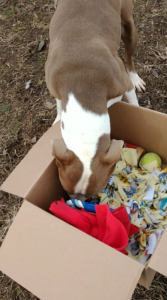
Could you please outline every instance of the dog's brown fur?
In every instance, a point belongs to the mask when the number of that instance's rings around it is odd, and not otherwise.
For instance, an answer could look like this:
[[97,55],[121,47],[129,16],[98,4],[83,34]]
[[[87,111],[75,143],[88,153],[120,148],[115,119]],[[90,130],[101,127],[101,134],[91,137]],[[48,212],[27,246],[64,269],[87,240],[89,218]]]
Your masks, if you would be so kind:
[[125,63],[128,69],[135,71],[133,59],[133,53],[137,44],[137,35],[133,21],[131,0],[126,0],[59,0],[57,9],[51,21],[50,28],[50,42],[48,58],[46,64],[46,82],[51,94],[56,98],[65,100],[62,102],[64,110],[66,104],[69,91],[73,91],[77,99],[79,99],[82,106],[96,113],[102,113],[106,112],[106,108],[105,101],[101,101],[101,99],[109,100],[117,97],[132,89],[133,87],[122,61],[118,56],[118,52],[121,36],[125,44]]

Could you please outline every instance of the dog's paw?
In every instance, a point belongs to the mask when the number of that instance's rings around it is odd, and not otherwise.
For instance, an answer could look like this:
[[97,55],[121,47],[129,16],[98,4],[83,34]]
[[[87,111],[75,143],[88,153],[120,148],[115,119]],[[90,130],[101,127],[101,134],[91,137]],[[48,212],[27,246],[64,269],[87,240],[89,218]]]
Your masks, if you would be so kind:
[[145,91],[145,87],[146,85],[144,81],[139,77],[137,73],[131,72],[128,71],[129,76],[135,88],[140,92],[143,90],[144,91]]

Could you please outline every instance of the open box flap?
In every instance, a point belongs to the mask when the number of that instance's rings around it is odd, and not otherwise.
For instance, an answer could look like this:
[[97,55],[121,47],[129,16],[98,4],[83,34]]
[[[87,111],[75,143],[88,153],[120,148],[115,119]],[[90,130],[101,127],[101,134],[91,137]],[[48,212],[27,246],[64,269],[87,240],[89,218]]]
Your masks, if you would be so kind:
[[61,137],[60,128],[60,122],[58,122],[47,131],[38,141],[19,164],[9,176],[3,184],[0,189],[6,192],[25,198],[31,189],[49,165],[54,159],[52,155],[51,144],[51,139]]
[[166,256],[167,242],[167,228],[163,233],[161,238],[154,252],[148,265],[148,267],[149,267],[154,270],[160,273],[165,276],[167,276],[167,260]]
[[144,269],[138,283],[139,284],[141,285],[147,289],[149,289],[152,282],[156,273],[157,272],[148,267],[144,267],[146,268]]
[[167,165],[167,157],[166,153],[167,145],[166,131],[167,125],[167,115],[165,114],[144,108],[131,105],[123,102],[120,102],[115,104],[109,108],[109,112],[111,121],[111,134],[113,138],[117,139],[121,139],[132,144],[142,147],[148,152],[154,152],[158,154],[161,158],[164,164]]
[[133,292],[143,270],[143,266],[121,253],[104,244],[44,211],[25,200],[8,233],[0,249],[0,270],[30,291],[42,300],[53,300],[57,299],[66,300],[88,300],[86,299],[107,300],[129,300]]

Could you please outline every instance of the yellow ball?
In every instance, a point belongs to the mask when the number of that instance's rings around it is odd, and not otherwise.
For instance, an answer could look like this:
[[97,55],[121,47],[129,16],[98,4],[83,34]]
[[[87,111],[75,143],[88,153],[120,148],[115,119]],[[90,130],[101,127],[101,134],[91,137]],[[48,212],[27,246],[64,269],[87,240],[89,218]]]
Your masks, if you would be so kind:
[[154,168],[160,168],[162,164],[161,158],[156,154],[154,153],[148,153],[146,154],[142,157],[140,161],[140,165],[146,170],[150,172],[152,172]]

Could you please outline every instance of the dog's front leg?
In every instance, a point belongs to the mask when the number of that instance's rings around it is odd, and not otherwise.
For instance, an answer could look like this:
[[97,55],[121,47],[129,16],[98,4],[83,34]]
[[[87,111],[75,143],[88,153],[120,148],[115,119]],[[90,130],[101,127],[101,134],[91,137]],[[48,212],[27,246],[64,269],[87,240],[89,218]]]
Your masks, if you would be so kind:
[[125,92],[124,96],[123,94],[123,99],[124,101],[136,106],[139,106],[135,90],[133,88],[132,90],[128,92]]
[[121,36],[123,41],[125,45],[125,52],[124,61],[126,68],[126,69],[133,84],[135,88],[139,91],[145,90],[145,83],[138,75],[135,69],[134,62],[133,54],[137,46],[138,38],[137,32],[134,23],[132,11],[132,4],[131,0],[123,0],[122,2],[121,17],[121,24],[122,32]]

